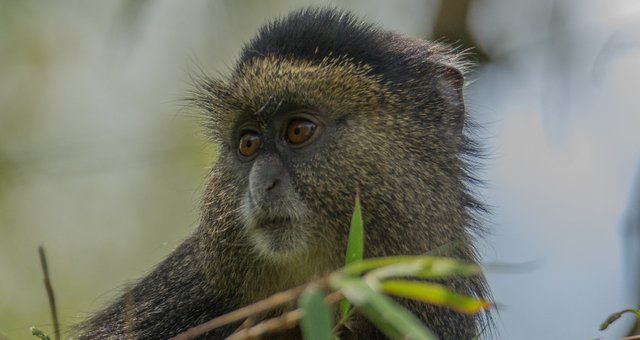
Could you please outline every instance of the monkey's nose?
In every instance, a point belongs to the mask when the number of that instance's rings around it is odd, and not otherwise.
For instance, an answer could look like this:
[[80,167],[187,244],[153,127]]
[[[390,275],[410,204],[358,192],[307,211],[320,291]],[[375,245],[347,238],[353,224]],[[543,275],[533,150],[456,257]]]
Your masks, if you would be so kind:
[[282,205],[282,200],[291,195],[291,182],[288,174],[280,159],[274,156],[269,155],[260,157],[254,161],[249,178],[249,189],[255,204],[265,207]]
[[280,182],[280,180],[278,179],[274,179],[272,182],[272,184],[266,187],[265,191],[270,191],[276,187]]

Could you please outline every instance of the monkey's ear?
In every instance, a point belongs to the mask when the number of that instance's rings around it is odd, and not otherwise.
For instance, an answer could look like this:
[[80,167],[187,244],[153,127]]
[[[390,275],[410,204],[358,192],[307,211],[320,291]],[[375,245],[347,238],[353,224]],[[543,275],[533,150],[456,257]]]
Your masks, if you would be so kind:
[[437,86],[437,90],[444,104],[442,114],[443,123],[455,133],[462,133],[464,126],[466,113],[463,93],[465,84],[463,72],[459,69],[451,65],[443,65],[441,64],[437,66],[436,71],[438,81]]
[[[438,126],[445,129],[447,134],[461,134],[465,124],[465,117],[466,113],[464,99],[465,75],[471,65],[465,59],[465,53],[457,51],[455,47],[441,42],[430,42],[411,40],[404,40],[403,43],[410,47],[409,53],[415,56],[419,61],[417,66],[421,71],[413,73],[418,77],[417,81],[431,87],[430,91],[435,97],[428,100],[432,102],[426,106],[431,110],[435,109],[439,112],[435,114]],[[434,103],[437,107],[433,107]]]

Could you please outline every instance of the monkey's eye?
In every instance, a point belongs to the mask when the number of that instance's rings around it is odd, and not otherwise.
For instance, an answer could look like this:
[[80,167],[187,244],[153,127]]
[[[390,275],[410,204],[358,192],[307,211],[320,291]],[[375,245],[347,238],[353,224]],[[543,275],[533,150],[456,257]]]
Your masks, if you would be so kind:
[[245,132],[240,139],[239,146],[239,150],[238,148],[240,154],[246,157],[250,157],[254,155],[257,151],[260,145],[260,139],[259,135],[255,132],[251,131],[252,132]]
[[290,121],[286,129],[286,138],[288,142],[292,145],[300,145],[306,142],[312,138],[317,128],[317,124],[309,120],[297,118]]

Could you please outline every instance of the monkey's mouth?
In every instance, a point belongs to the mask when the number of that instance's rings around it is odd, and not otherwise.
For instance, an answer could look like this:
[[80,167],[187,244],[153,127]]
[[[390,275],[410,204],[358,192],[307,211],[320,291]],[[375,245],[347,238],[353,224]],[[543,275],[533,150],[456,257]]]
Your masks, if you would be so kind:
[[256,204],[249,195],[246,195],[242,211],[245,222],[245,227],[249,238],[257,251],[267,258],[274,260],[282,260],[288,258],[293,258],[308,247],[310,234],[309,227],[305,222],[307,219],[306,208],[297,200],[286,202],[271,202],[265,206],[264,204]]
[[293,223],[293,218],[286,216],[284,217],[273,217],[263,218],[258,220],[255,226],[257,229],[272,230],[281,230],[286,228],[290,228]]
[[308,238],[309,234],[298,220],[292,217],[269,217],[256,220],[249,232],[249,236],[253,242],[257,250],[265,256],[273,260],[280,260],[294,257],[307,248],[309,242]]

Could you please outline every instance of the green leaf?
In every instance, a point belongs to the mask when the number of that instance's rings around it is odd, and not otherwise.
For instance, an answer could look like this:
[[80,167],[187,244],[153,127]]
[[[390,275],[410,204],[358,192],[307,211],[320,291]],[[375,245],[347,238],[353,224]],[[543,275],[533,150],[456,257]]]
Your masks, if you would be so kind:
[[635,314],[636,318],[640,319],[640,311],[638,310],[630,309],[626,309],[612,314],[601,324],[600,329],[602,331],[606,329],[615,321],[619,319],[622,315],[626,313],[630,313]]
[[370,258],[362,261],[358,261],[347,265],[344,269],[344,274],[355,276],[374,269],[385,266],[401,263],[414,261],[422,258],[426,259],[430,257],[412,256],[388,256],[390,257]]
[[[364,249],[364,231],[359,194],[356,194],[354,211],[352,216],[349,234],[346,257],[345,258],[345,263],[347,266],[356,262],[362,261]],[[348,301],[342,300],[340,303],[340,310],[342,319],[346,319],[350,308]]]
[[381,288],[385,293],[396,296],[425,302],[431,304],[447,307],[461,313],[470,314],[475,314],[491,307],[490,303],[484,300],[456,293],[452,291],[444,285],[428,282],[398,280],[388,280],[381,283]]
[[476,265],[468,264],[449,258],[428,258],[426,259],[419,259],[412,261],[383,267],[373,270],[367,275],[370,279],[374,278],[378,280],[394,277],[412,277],[428,279],[441,279],[453,276],[463,276],[476,275],[481,272],[480,268]]
[[456,277],[477,275],[483,273],[479,265],[462,262],[461,261],[449,258],[440,258],[437,260],[432,262],[431,265],[418,273],[416,277],[428,279],[439,279],[448,278],[454,276]]
[[303,312],[303,316],[301,322],[302,333],[305,340],[331,340],[333,325],[332,315],[324,300],[324,295],[321,291],[315,290],[309,290],[300,296],[299,305]]
[[448,258],[428,256],[395,256],[391,257],[373,258],[357,262],[345,267],[344,274],[355,276],[368,271],[379,270],[371,275],[381,278],[388,277],[414,276],[421,278],[439,279],[454,276],[469,276],[481,273],[479,266],[462,262],[454,259]]
[[41,330],[35,326],[31,326],[30,329],[32,335],[37,337],[41,339],[42,340],[51,340],[51,338]]
[[349,234],[345,264],[348,265],[357,261],[361,261],[363,259],[364,241],[364,232],[360,200],[359,195],[356,195],[355,204],[355,208],[352,216]]
[[417,317],[401,306],[389,298],[373,289],[359,278],[337,276],[332,281],[332,286],[336,289],[340,289],[344,296],[353,304],[357,307],[358,311],[366,317],[387,336],[394,339],[432,340],[436,338]]

